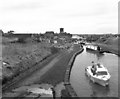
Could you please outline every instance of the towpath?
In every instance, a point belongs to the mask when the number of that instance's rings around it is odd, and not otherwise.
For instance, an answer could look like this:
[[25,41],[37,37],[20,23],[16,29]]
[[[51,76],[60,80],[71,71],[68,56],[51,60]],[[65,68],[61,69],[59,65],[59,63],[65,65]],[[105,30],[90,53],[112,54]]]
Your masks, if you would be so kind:
[[77,45],[75,45],[68,50],[66,50],[62,52],[55,57],[51,60],[47,61],[47,63],[45,64],[36,64],[39,65],[44,65],[43,68],[39,69],[32,73],[28,76],[27,76],[22,79],[20,79],[20,81],[16,83],[9,88],[8,89],[6,92],[10,92],[11,90],[22,86],[36,84],[40,84],[47,83],[52,85],[55,86],[60,83],[64,81],[65,72],[68,64],[71,58],[76,51],[80,50],[80,47]]

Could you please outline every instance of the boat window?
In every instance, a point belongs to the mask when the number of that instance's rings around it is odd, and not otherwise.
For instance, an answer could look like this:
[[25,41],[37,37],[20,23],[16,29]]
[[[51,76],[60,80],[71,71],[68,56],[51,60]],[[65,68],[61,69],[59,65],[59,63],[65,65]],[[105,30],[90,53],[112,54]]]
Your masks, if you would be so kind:
[[107,72],[105,71],[100,71],[102,72],[97,72],[97,75],[107,75]]

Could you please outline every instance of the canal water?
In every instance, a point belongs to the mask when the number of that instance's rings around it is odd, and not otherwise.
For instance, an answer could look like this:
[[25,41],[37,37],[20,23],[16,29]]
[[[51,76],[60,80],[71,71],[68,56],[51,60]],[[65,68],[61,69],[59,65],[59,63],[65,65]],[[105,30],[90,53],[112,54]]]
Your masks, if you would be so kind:
[[[84,46],[84,51],[76,57],[75,61],[74,62],[71,72],[70,80],[71,84],[75,91],[78,97],[118,97],[118,59],[120,62],[120,57],[119,57],[116,55],[108,53],[101,54],[95,53],[88,51],[87,52],[85,47]],[[108,70],[111,75],[111,78],[109,82],[109,86],[108,87],[104,87],[100,85],[96,84],[93,83],[85,74],[85,67],[90,66],[88,65],[92,65],[92,61],[96,62],[100,62],[101,63],[105,66],[106,66]]]

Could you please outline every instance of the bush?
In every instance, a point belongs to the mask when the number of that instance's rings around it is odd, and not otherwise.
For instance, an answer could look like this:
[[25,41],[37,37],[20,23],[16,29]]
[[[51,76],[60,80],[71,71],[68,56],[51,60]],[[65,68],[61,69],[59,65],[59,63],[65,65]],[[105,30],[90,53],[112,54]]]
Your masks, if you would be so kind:
[[2,80],[2,84],[4,84],[8,81],[7,77],[4,77]]
[[18,41],[20,43],[25,43],[25,38],[19,38]]
[[5,84],[13,78],[11,77],[9,77],[5,76],[4,78],[3,76],[2,83],[3,84]]
[[62,90],[61,93],[62,99],[66,99],[64,98],[68,97],[70,98],[71,97],[69,93],[66,89]]
[[51,53],[54,54],[59,52],[59,48],[57,48],[53,46],[52,48],[51,46]]

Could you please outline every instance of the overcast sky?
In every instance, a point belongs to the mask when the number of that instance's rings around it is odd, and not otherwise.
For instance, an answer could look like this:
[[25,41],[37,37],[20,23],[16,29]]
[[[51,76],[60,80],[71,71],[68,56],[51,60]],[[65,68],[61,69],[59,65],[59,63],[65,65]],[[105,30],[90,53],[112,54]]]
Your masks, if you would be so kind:
[[118,1],[120,0],[1,0],[0,7],[0,14],[1,12],[0,19],[0,29],[1,29],[5,32],[10,30],[14,30],[16,32],[36,32],[40,33],[40,32],[44,33],[46,31],[50,31],[59,32],[59,28],[63,27],[66,33],[67,32],[76,34],[85,33],[118,33]]

